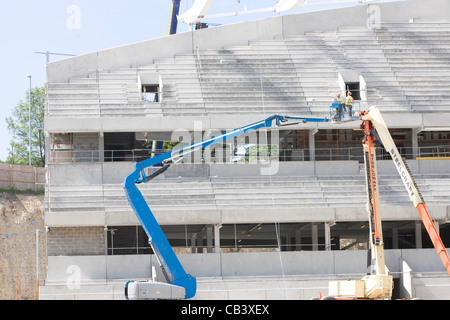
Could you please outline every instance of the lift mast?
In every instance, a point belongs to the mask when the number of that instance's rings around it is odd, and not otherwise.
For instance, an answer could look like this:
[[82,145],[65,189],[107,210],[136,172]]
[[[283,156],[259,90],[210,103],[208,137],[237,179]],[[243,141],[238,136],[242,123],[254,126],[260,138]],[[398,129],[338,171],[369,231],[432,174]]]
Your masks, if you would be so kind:
[[373,136],[369,139],[378,140],[382,144],[385,149],[390,155],[401,178],[411,200],[418,211],[420,216],[434,246],[443,263],[446,270],[450,277],[450,258],[428,211],[423,198],[405,160],[401,157],[395,144],[379,111],[377,107],[372,107],[367,111],[360,112],[360,119],[363,120],[362,128],[365,136]]
[[359,117],[363,121],[361,125],[364,135],[363,144],[367,198],[367,210],[369,215],[370,235],[370,271],[362,280],[344,281],[330,281],[329,286],[329,295],[333,298],[374,299],[388,299],[392,297],[393,277],[387,274],[385,262],[379,195],[375,142],[379,141],[390,155],[401,178],[411,200],[417,209],[434,246],[441,259],[448,274],[450,275],[450,258],[429,214],[422,196],[405,160],[402,159],[385,123],[377,107],[372,107],[367,111],[360,112]]

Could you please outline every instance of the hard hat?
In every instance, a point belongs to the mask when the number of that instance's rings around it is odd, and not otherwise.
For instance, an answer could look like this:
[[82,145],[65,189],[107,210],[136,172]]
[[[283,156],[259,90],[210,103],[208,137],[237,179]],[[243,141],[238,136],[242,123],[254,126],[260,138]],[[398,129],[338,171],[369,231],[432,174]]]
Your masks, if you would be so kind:
[[337,97],[340,97],[341,95],[342,94],[337,94]]

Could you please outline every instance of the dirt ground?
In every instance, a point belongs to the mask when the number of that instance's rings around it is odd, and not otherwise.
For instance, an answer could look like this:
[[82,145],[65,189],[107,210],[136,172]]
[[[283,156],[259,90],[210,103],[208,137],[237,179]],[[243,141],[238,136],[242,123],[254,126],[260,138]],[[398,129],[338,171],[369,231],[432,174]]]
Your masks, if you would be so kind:
[[[39,283],[43,286],[43,281],[46,277],[46,243],[44,221],[44,195],[38,194],[33,194],[4,192],[0,192],[0,300],[29,299],[36,299],[36,290],[37,286],[36,275],[39,274]],[[39,253],[39,269],[36,268],[37,261],[36,252],[38,247]],[[39,230],[38,235],[39,240],[37,244],[36,230]]]

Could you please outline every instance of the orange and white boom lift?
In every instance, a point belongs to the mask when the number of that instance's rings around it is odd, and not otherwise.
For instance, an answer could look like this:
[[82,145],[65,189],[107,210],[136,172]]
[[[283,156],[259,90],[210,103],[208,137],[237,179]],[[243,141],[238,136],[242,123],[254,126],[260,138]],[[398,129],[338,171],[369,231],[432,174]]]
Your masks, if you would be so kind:
[[360,280],[352,281],[334,281],[329,283],[329,295],[333,297],[364,299],[388,299],[392,297],[393,279],[386,271],[380,211],[379,191],[377,174],[375,142],[378,140],[390,155],[400,176],[412,202],[417,209],[434,246],[442,261],[447,272],[450,277],[450,258],[435,226],[427,210],[425,203],[416,183],[405,161],[401,156],[377,107],[372,107],[367,111],[360,112],[361,128],[364,134],[363,144],[367,194],[367,210],[369,215],[370,235],[370,249],[372,265],[371,273]]

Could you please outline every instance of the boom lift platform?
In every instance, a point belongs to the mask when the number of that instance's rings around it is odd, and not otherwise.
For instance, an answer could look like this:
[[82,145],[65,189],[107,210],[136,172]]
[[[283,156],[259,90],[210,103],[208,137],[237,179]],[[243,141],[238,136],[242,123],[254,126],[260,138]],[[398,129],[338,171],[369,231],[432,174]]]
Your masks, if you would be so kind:
[[339,123],[351,121],[359,120],[359,115],[361,107],[359,103],[360,102],[357,102],[353,103],[353,106],[354,110],[344,110],[344,104],[336,101],[335,100],[330,107],[330,116],[332,120],[333,123]]
[[361,128],[364,133],[363,141],[367,199],[367,209],[369,217],[370,233],[370,247],[371,269],[370,273],[360,280],[346,281],[333,281],[329,283],[329,295],[333,298],[368,299],[388,299],[392,298],[393,277],[387,274],[385,263],[381,220],[378,182],[375,147],[375,141],[379,141],[391,156],[411,200],[418,211],[434,246],[442,261],[447,272],[450,277],[450,258],[429,214],[422,196],[405,160],[401,156],[377,107],[372,107],[367,111],[360,112],[359,117],[362,121]]

